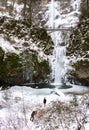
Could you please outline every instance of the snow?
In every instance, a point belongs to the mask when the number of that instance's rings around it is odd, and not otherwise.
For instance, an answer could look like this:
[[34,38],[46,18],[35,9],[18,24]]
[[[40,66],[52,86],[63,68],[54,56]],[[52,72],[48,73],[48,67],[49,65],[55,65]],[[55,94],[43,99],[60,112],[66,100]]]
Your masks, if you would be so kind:
[[17,49],[16,51],[15,48],[12,46],[11,45],[8,41],[4,41],[6,40],[1,36],[0,37],[0,47],[2,47],[2,49],[6,52],[11,52],[18,53]]
[[20,5],[22,4],[18,5],[16,2],[14,5],[14,7],[15,9],[18,14],[22,12],[21,11],[24,5]]
[[[78,86],[73,85],[73,88],[70,89],[60,89],[56,88],[52,89],[46,88],[40,89],[32,88],[24,86],[23,87],[18,86],[14,86],[7,90],[0,91],[0,123],[2,123],[3,128],[1,127],[0,126],[0,130],[8,130],[13,130],[14,127],[16,127],[16,130],[36,130],[46,130],[45,127],[43,128],[42,126],[45,126],[44,121],[40,121],[40,119],[35,119],[33,122],[31,121],[30,120],[31,113],[35,108],[36,110],[37,108],[39,115],[42,110],[43,112],[44,113],[45,111],[49,111],[50,113],[46,113],[44,114],[48,114],[45,116],[47,116],[51,113],[51,109],[53,109],[52,106],[52,102],[59,102],[63,104],[66,104],[67,107],[68,105],[73,98],[73,96],[71,95],[66,94],[67,91],[71,92],[71,89],[74,93],[74,89],[75,88],[78,87]],[[80,105],[79,108],[75,108],[82,111],[82,113],[89,113],[88,108],[84,105],[82,110]],[[44,108],[43,102],[44,96],[47,100],[47,103],[45,107]],[[79,88],[81,93],[83,94],[84,90],[86,93],[88,90],[85,86],[85,90],[83,86],[83,92],[81,91],[82,89],[80,88]],[[79,104],[81,105],[80,98],[81,100],[82,96],[77,96]],[[86,126],[86,130],[88,130],[89,123],[88,125],[88,123],[84,126]],[[54,122],[49,122],[52,123],[52,126],[54,126]],[[58,122],[57,118],[55,119],[56,123]],[[10,122],[10,127],[8,126],[8,122]],[[75,129],[75,122],[73,125]],[[59,130],[63,130],[62,127],[61,129],[57,129]],[[71,126],[71,130],[75,130],[72,128]],[[49,128],[49,123],[48,124],[48,130]],[[56,127],[55,130],[57,130]],[[56,113],[56,111],[54,112]],[[56,116],[58,115],[54,115]],[[43,118],[45,118],[44,116]],[[13,120],[14,118],[14,122]],[[3,119],[3,123],[2,121]],[[19,125],[18,123],[19,121]],[[49,110],[50,108],[50,111]]]
[[6,16],[10,17],[8,13],[8,12],[1,13],[0,11],[0,18],[2,16]]
[[18,5],[16,2],[14,5],[14,11],[16,12],[15,14],[15,16],[16,14],[15,19],[19,20],[17,19],[21,18],[21,13],[24,6],[23,4],[21,5],[22,4]]

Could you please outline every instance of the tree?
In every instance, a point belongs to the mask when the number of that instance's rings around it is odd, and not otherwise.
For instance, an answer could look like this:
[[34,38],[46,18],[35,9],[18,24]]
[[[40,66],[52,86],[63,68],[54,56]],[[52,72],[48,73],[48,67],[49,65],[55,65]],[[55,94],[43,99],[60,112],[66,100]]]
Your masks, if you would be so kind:
[[26,10],[27,0],[25,0],[24,3],[23,15],[25,18],[26,14]]
[[3,7],[7,7],[7,1],[9,0],[1,0],[1,3]]
[[39,10],[40,10],[40,7],[41,3],[40,5],[41,1],[39,0],[20,0],[18,1],[24,4],[23,12],[23,16],[24,18],[26,23],[28,23],[29,22],[31,26],[34,21],[36,21],[37,23],[38,19],[37,18]]
[[89,8],[89,0],[87,0],[87,11]]

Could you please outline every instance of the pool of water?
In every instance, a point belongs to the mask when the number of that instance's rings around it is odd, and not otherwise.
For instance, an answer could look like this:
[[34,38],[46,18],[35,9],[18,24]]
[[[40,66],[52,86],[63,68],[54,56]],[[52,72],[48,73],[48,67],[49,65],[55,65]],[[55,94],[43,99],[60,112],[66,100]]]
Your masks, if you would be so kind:
[[45,94],[49,94],[47,95],[51,94],[51,93],[56,91],[57,92],[62,91],[60,92],[67,93],[71,93],[80,94],[87,93],[89,91],[89,87],[85,86],[70,84],[53,84],[55,83],[51,84],[47,84],[43,83],[37,84],[38,83],[34,84],[35,83],[31,84],[25,85],[31,88],[31,91],[29,92],[31,92],[38,95],[38,94],[42,94],[40,95]]
[[36,83],[32,83],[30,84],[26,84],[23,86],[12,86],[11,89],[12,87],[15,91],[17,88],[17,92],[19,89],[19,91],[23,89],[25,91],[29,91],[29,94],[34,95],[49,95],[53,93],[57,93],[56,94],[61,92],[65,94],[81,94],[88,93],[89,91],[89,87],[85,86],[70,84],[47,84],[43,83],[37,84],[39,83],[34,84]]

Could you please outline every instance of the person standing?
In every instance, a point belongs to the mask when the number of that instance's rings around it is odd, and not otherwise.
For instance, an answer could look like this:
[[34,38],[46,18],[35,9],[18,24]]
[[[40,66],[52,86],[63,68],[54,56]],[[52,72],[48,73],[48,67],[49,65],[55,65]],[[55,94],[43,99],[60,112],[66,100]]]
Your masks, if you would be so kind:
[[45,97],[44,97],[43,102],[45,108],[45,106],[47,101]]

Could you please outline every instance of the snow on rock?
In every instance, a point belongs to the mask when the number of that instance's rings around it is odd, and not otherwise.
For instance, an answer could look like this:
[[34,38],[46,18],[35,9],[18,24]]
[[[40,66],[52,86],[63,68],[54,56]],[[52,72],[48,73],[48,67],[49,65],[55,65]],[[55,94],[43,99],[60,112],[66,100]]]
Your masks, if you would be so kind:
[[16,12],[15,14],[15,16],[16,14],[15,19],[19,20],[17,19],[21,18],[21,13],[24,6],[22,3],[22,5],[18,5],[16,2],[14,5],[14,11]]
[[22,4],[18,5],[16,2],[14,5],[14,8],[18,14],[22,12],[20,11],[22,10],[24,5],[20,5]]
[[0,37],[0,45],[5,52],[11,52],[18,53],[18,52],[8,41],[4,41],[6,40],[1,36]]

